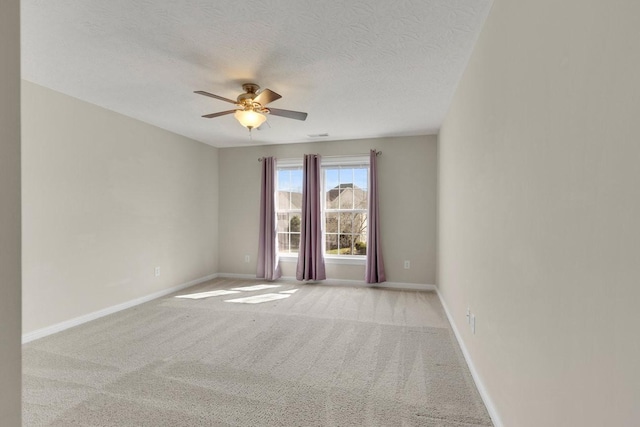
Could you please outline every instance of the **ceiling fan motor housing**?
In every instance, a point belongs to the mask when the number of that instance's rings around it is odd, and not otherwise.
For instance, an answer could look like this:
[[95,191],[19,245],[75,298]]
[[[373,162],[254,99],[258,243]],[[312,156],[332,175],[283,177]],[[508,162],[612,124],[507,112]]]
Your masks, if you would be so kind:
[[241,104],[246,100],[252,100],[256,97],[256,93],[260,86],[256,84],[252,83],[246,83],[242,85],[242,87],[245,92],[245,93],[239,95],[237,98],[238,103]]
[[252,83],[246,83],[241,86],[245,92],[241,94],[237,97],[237,102],[239,107],[241,107],[244,111],[251,110],[261,113],[267,113],[270,111],[262,106],[259,102],[254,101],[257,95],[257,91],[259,90],[260,86],[256,84]]

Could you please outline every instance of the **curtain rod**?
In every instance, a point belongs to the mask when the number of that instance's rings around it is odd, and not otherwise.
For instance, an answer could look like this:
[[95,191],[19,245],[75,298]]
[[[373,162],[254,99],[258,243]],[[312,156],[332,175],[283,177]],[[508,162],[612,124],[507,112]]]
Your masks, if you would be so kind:
[[[369,154],[367,153],[363,154],[354,154],[344,155],[324,156],[321,157],[325,158],[335,158],[354,157],[361,157],[366,156]],[[376,151],[376,156],[378,156],[382,155],[382,151]],[[258,157],[258,162],[263,162],[261,161],[265,158],[264,157],[260,157],[259,159]],[[319,155],[317,152],[315,155]]]

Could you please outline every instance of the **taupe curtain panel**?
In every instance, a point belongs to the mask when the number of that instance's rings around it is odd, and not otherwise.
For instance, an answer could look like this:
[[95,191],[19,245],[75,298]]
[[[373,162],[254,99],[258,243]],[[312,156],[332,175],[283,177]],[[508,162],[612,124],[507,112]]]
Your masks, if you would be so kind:
[[257,266],[257,278],[264,279],[270,281],[278,279],[281,275],[278,261],[276,241],[277,239],[277,226],[275,208],[275,194],[276,190],[275,186],[276,160],[274,157],[264,157],[262,161],[261,191],[260,212],[259,240]]
[[296,274],[296,280],[326,280],[325,266],[322,243],[322,227],[321,204],[320,155],[304,155],[303,173],[302,210],[300,244]]
[[380,234],[380,224],[379,209],[377,169],[377,155],[376,150],[370,150],[370,168],[368,185],[369,189],[368,216],[367,237],[367,248],[365,274],[365,279],[366,283],[380,283],[386,281]]

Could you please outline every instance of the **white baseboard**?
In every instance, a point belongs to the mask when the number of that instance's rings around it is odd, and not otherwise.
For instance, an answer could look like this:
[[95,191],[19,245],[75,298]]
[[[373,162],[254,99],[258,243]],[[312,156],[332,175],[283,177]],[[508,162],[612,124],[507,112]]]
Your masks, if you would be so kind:
[[[408,290],[429,291],[436,291],[436,285],[395,282],[385,282],[377,284],[368,284],[363,280],[328,279],[326,280],[311,283],[326,285],[337,285],[356,286],[382,288],[387,288]],[[243,279],[249,280],[251,279],[258,280],[255,275],[247,274],[225,273],[219,273],[218,277],[222,278]],[[283,276],[278,280],[289,281],[297,281],[296,277],[288,276]]]
[[384,288],[401,289],[406,290],[429,291],[436,291],[437,287],[432,284],[419,284],[413,283],[391,282],[385,282],[378,284],[365,284],[366,286],[370,286]]
[[247,274],[227,273],[218,273],[217,277],[220,278],[239,279],[250,280],[252,279],[259,280],[261,279],[257,279],[255,274]]
[[99,318],[144,303],[170,294],[195,285],[217,278],[219,274],[212,274],[166,289],[116,305],[109,307],[52,325],[47,327],[36,330],[22,335],[22,343],[24,344],[64,330]]
[[477,371],[464,342],[459,332],[449,309],[439,290],[436,287],[436,291],[453,331],[457,341],[462,351],[464,357],[476,386],[495,427],[504,427],[498,412],[480,376]]
[[[386,282],[371,284],[367,283],[363,280],[330,279],[327,279],[322,281],[312,282],[316,284],[329,285],[340,285],[364,287],[383,288],[387,288],[408,290],[431,291],[437,290],[435,286],[436,285],[396,282]],[[282,280],[294,281],[298,280],[294,277],[281,277]]]

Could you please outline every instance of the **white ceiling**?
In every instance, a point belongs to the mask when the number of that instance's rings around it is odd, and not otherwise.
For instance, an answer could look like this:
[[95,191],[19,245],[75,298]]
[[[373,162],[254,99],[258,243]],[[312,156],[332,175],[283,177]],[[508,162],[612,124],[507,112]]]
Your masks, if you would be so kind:
[[[22,76],[27,80],[191,138],[217,147],[314,141],[307,135],[329,133],[329,140],[431,134],[439,129],[479,32],[491,6],[491,0],[305,0],[301,1],[283,0],[135,0],[22,0]],[[203,114],[232,109],[234,105],[192,93],[199,89],[232,99],[242,92],[241,83],[254,82],[283,95],[271,107],[309,112],[305,122],[269,115],[270,128],[249,134],[231,115],[210,119],[200,118]]]

